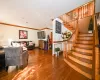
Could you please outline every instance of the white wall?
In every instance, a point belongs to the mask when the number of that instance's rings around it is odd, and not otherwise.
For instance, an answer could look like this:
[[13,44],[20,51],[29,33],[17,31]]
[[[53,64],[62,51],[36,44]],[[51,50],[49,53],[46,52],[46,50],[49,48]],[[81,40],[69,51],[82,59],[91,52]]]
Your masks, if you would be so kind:
[[96,13],[99,12],[100,12],[100,0],[96,0]]
[[[0,24],[0,41],[1,45],[10,45],[8,43],[8,39],[12,39],[14,41],[29,41],[29,40],[34,42],[36,45],[37,47],[38,45],[38,41],[37,34],[37,30],[33,30],[24,28],[15,27],[11,26],[3,25]],[[28,39],[19,39],[19,30],[27,30],[28,32]]]
[[88,33],[88,30],[90,22],[91,17],[85,17],[87,18],[79,19],[78,26],[79,28],[79,32],[84,33]]
[[69,30],[68,29],[64,27],[62,20],[61,20],[58,18],[56,18],[53,22],[53,41],[62,41],[63,40],[61,36],[62,35],[55,32],[56,25],[55,27],[56,22],[54,21],[59,21],[60,22],[62,27],[61,26],[62,30],[61,28],[61,33],[67,31],[65,30]]
[[51,35],[51,32],[54,30],[49,30],[47,29],[45,30],[46,34],[46,41],[49,34],[49,38]]
[[[62,28],[61,33],[65,32],[66,31],[70,31],[68,29],[64,27],[62,20],[61,20],[58,18],[56,18],[53,22],[53,42],[56,41],[62,41],[63,40],[61,36],[62,35],[55,32],[56,25],[55,27],[56,21],[58,21],[62,24],[61,27]],[[63,49],[63,44],[61,43],[57,44],[59,43],[53,43],[52,54],[56,54],[54,50],[55,50],[56,47],[59,47],[62,51]]]
[[100,26],[100,15],[99,13],[99,18],[97,20],[97,24],[99,24]]

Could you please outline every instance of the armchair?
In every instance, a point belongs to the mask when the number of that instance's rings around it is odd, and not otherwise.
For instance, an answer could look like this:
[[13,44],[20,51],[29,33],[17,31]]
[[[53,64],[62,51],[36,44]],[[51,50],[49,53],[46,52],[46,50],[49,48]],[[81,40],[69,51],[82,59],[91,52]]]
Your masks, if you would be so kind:
[[24,66],[28,64],[28,51],[23,51],[22,47],[6,47],[5,49],[4,47],[5,55],[5,65],[8,66]]

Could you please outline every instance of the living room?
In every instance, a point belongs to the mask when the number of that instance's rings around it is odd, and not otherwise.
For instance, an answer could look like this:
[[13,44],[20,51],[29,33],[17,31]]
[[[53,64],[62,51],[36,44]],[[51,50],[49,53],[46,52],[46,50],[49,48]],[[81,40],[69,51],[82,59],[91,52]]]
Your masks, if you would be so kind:
[[[39,43],[38,44],[39,40],[47,40],[47,36],[50,35],[48,36],[52,35],[50,34],[52,31],[53,30],[48,28],[47,30],[46,28],[42,30],[42,29],[28,28],[19,27],[18,25],[16,26],[14,25],[13,27],[10,23],[9,25],[7,24],[2,24],[1,22],[0,27],[1,32],[0,35],[0,45],[2,46],[6,46],[4,47],[8,46],[12,46],[12,42],[16,41],[14,42],[19,41],[32,41],[34,45],[35,44],[34,48],[35,47],[38,47]],[[43,31],[44,32],[42,36],[44,36],[44,38],[39,38],[38,32],[42,32]],[[26,37],[25,38],[23,34],[21,38],[21,31],[24,32],[24,33]]]
[[[92,59],[94,59],[94,53],[92,56],[91,53],[87,50],[92,50],[91,46],[90,44],[93,38],[93,37],[97,38],[94,41],[99,40],[97,34],[96,37],[92,35],[90,33],[94,33],[93,32],[93,29],[96,35],[98,30],[96,32],[93,28],[93,21],[95,20],[94,15],[95,10],[94,7],[97,7],[96,10],[98,21],[98,26],[100,25],[99,22],[100,15],[99,0],[97,0],[97,2],[89,0],[72,0],[68,1],[64,0],[54,0],[56,1],[50,0],[41,0],[43,1],[37,0],[28,0],[30,1],[24,0],[3,0],[1,1],[0,2],[0,11],[1,9],[0,16],[0,80],[90,80],[94,78],[94,75],[92,75],[92,71],[94,70],[94,66],[92,70],[91,67],[92,63]],[[86,37],[81,39],[80,43],[83,39],[84,44],[79,45],[75,42],[73,41],[78,39],[76,37],[80,38],[81,37]],[[78,45],[78,49],[79,48],[77,53],[73,54],[71,53],[74,52]],[[92,29],[88,34],[88,29],[89,25],[91,27],[92,24]],[[80,32],[84,33],[80,37]],[[94,46],[98,47],[97,42]],[[97,56],[96,61],[99,62],[98,58]],[[99,69],[97,65],[96,64],[96,69]],[[75,31],[70,31],[72,30],[73,27]],[[93,19],[92,23],[91,25],[91,19]],[[82,50],[83,47],[86,50]],[[98,48],[97,50],[94,50],[99,52]],[[84,53],[78,53],[82,51]],[[67,41],[70,39],[72,41]],[[73,5],[72,7],[72,3],[74,3]],[[73,45],[71,44],[75,44],[75,46]],[[69,22],[70,24],[67,23]],[[78,35],[79,32],[79,37]]]
[[[0,34],[0,60],[1,58],[0,63],[0,68],[1,76],[0,80],[5,77],[2,76],[3,72],[5,75],[6,73],[13,74],[13,72],[15,72],[18,67],[18,70],[22,70],[27,66],[32,65],[30,64],[34,65],[30,62],[32,61],[31,59],[31,55],[33,59],[35,57],[34,55],[38,50],[40,55],[41,55],[42,51],[44,54],[44,51],[48,51],[52,49],[52,47],[50,49],[49,44],[50,46],[49,41],[50,39],[51,41],[52,29],[48,28],[38,29],[25,27],[11,24],[7,24],[1,23],[0,26],[1,33]],[[42,45],[41,42],[39,44],[39,40],[40,41],[42,41]],[[52,55],[51,52],[50,54]],[[32,55],[29,54],[34,54]],[[14,77],[13,75],[12,78]],[[52,44],[50,45],[52,46]],[[42,46],[42,49],[41,47]],[[20,58],[22,59],[19,59]]]

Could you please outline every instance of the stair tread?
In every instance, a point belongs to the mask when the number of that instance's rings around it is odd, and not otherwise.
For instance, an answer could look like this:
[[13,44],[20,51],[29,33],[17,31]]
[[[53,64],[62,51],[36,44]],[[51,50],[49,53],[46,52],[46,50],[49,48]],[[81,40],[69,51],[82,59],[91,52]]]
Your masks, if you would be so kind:
[[78,48],[88,50],[92,50],[94,48],[90,48],[79,46],[81,47],[77,46],[74,46],[74,48]]
[[93,50],[89,50],[80,48],[76,48],[73,50],[77,51],[87,53],[92,54],[93,52]]
[[93,40],[93,37],[89,36],[78,36],[78,39],[82,39],[89,40]]
[[79,57],[91,60],[93,59],[92,55],[85,55],[81,53],[77,52],[74,52],[73,50],[72,54]]
[[71,56],[83,62],[85,62],[91,64],[92,64],[92,60],[87,59],[85,58],[79,57],[75,55],[71,54],[68,54]]
[[74,45],[74,47],[77,47],[85,49],[93,49],[93,46],[91,45],[86,44],[88,45],[84,44],[86,45],[83,44],[79,44],[81,43]]
[[80,41],[81,40],[77,41],[76,40],[76,44],[80,44],[87,45],[93,45],[93,41],[84,41],[86,40]]
[[84,36],[87,37],[93,37],[93,34],[79,34],[80,38],[81,36],[84,37]]
[[89,40],[93,40],[93,38],[88,38],[84,37],[86,38],[80,37],[79,36],[77,40],[84,40],[88,41]]
[[74,27],[68,26],[68,28],[72,28]]
[[93,41],[89,41],[89,42],[86,40],[87,41],[83,40],[85,41],[80,40],[77,42],[81,42],[79,41],[86,43],[93,43]]
[[93,35],[93,33],[78,33],[81,34],[89,34]]
[[69,58],[75,62],[85,67],[92,69],[92,64],[87,63],[79,60],[73,57],[68,55]]
[[85,36],[79,35],[77,36],[80,37],[88,37],[92,38],[94,36],[87,36],[83,35]]
[[94,41],[90,39],[85,40],[87,39],[77,39],[77,41],[81,41],[79,40],[84,41]]
[[78,33],[81,34],[92,34],[93,36],[93,33]]
[[88,68],[77,63],[72,60],[68,57],[65,59],[67,60],[72,64],[76,66],[76,67],[89,74],[92,74],[92,69]]
[[92,41],[91,43],[87,42],[89,43],[85,42],[76,42],[76,44],[80,44],[87,45],[93,45]]
[[78,54],[87,55],[88,56],[92,56],[92,53],[89,53],[77,51],[72,51],[75,52]]
[[82,70],[68,61],[69,60],[64,59],[65,62],[74,70],[88,78],[87,80],[91,80],[92,79],[92,75]]
[[79,43],[75,46],[80,46],[91,47],[92,49],[93,45],[83,44]]

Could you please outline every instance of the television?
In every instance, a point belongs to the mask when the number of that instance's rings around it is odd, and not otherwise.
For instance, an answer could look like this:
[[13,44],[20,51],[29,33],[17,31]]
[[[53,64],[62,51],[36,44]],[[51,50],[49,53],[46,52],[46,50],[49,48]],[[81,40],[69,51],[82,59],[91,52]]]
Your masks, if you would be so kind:
[[45,39],[45,31],[39,31],[38,33],[37,31],[38,39]]

